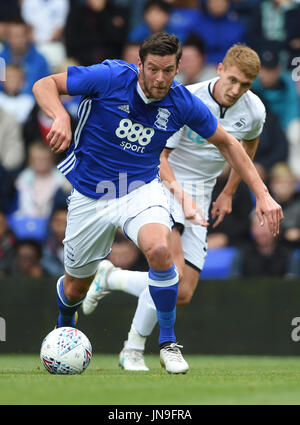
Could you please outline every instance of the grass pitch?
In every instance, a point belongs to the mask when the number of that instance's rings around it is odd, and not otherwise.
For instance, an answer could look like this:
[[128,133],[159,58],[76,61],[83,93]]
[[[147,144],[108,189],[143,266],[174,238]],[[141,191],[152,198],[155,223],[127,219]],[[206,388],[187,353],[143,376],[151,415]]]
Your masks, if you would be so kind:
[[42,365],[38,355],[13,355],[0,355],[0,405],[8,405],[70,404],[75,405],[85,404],[110,405],[195,405],[282,404],[300,404],[300,357],[220,356],[185,356],[190,365],[190,371],[185,375],[170,375],[160,368],[158,356],[146,356],[146,360],[151,372],[130,372],[121,370],[117,365],[118,355],[94,355],[88,369],[81,375],[62,376],[49,374]]

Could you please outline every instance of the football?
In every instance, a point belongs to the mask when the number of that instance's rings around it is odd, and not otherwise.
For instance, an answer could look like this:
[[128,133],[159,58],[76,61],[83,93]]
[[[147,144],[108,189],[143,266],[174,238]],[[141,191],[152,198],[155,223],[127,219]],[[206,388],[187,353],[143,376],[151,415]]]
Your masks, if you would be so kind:
[[46,370],[52,374],[81,374],[88,366],[92,357],[92,347],[90,341],[82,331],[72,327],[62,327],[60,328],[56,328],[45,337],[42,343],[40,353],[41,360]]

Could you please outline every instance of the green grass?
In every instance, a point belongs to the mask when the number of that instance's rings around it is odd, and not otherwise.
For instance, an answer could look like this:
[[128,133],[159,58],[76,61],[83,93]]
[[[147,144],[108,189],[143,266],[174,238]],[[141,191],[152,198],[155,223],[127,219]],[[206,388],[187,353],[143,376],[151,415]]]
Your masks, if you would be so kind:
[[22,404],[26,405],[49,404],[85,404],[120,405],[167,405],[236,404],[300,404],[300,359],[296,357],[222,356],[185,356],[191,367],[187,375],[170,375],[160,368],[158,356],[146,356],[146,362],[151,369],[150,372],[126,372],[117,367],[117,355],[94,355],[89,368],[81,375],[66,376],[50,375],[41,364],[38,355],[13,355],[0,355],[0,404]]

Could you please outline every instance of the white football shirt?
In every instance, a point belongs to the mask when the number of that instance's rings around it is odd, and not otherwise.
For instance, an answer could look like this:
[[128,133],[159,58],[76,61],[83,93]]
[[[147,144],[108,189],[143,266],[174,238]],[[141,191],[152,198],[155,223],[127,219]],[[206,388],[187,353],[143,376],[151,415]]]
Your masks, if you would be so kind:
[[[194,197],[207,214],[211,199],[211,195],[217,178],[223,170],[226,163],[225,159],[217,148],[188,127],[184,126],[181,130],[168,139],[166,147],[174,150],[169,154],[169,162],[174,172],[176,179],[187,193]],[[221,106],[213,97],[213,88],[219,77],[210,80],[187,86],[188,90],[190,91],[202,100],[218,120],[224,129],[231,134],[238,140],[250,141],[258,137],[262,131],[266,115],[265,108],[261,100],[253,93],[249,89],[233,106],[225,108]],[[199,201],[199,193],[201,197]]]

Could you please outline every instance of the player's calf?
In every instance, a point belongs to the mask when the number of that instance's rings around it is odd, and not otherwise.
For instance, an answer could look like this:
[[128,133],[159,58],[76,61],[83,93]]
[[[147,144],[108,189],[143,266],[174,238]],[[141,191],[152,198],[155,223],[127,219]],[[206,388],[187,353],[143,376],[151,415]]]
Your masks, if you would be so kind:
[[85,297],[86,293],[88,289],[87,284],[87,279],[85,279],[81,286],[80,281],[82,279],[77,279],[77,286],[74,279],[68,282],[68,276],[63,276],[58,279],[57,284],[57,302],[59,313],[57,324],[57,327],[61,327],[66,326],[75,327],[77,320],[77,311],[81,305]]

